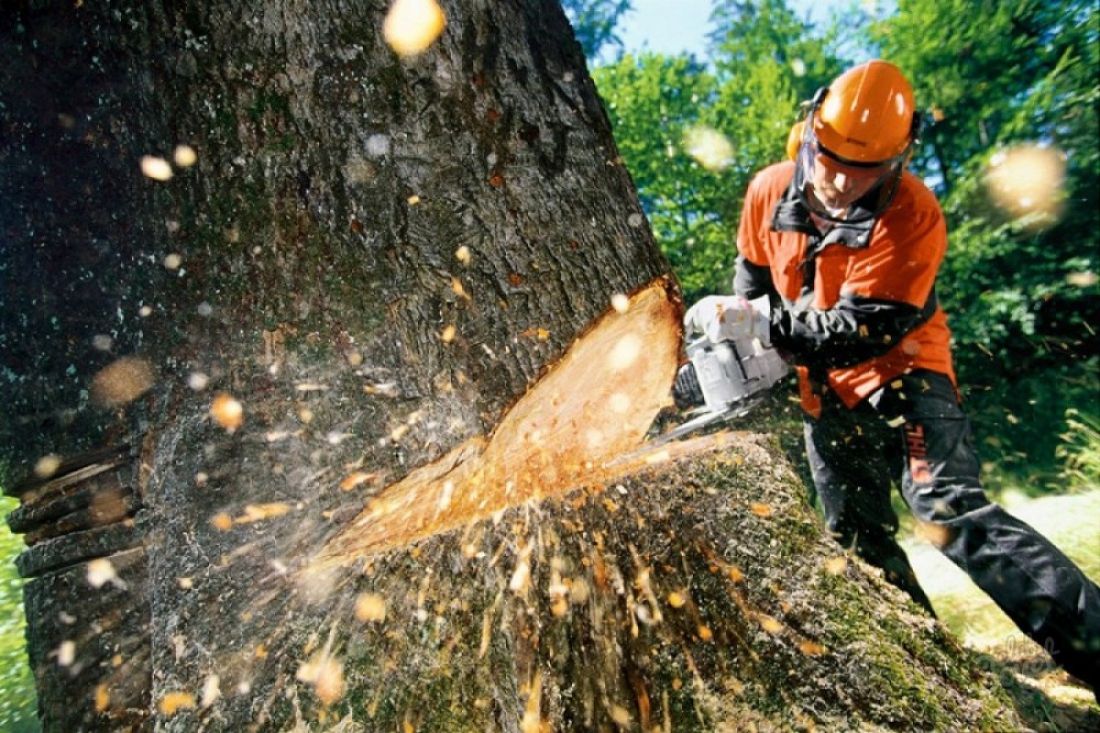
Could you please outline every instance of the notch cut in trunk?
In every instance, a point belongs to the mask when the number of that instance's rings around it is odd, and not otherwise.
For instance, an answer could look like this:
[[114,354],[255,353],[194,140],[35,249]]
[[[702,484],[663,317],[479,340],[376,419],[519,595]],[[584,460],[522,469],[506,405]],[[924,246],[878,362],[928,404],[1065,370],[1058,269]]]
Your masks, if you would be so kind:
[[680,304],[666,280],[659,279],[633,295],[623,311],[610,310],[570,347],[563,357],[508,412],[490,436],[468,440],[437,461],[420,468],[383,490],[349,525],[326,545],[317,559],[319,565],[348,564],[355,559],[458,527],[506,508],[585,485],[600,484],[637,469],[648,457],[636,452],[658,411],[668,403],[681,345]]

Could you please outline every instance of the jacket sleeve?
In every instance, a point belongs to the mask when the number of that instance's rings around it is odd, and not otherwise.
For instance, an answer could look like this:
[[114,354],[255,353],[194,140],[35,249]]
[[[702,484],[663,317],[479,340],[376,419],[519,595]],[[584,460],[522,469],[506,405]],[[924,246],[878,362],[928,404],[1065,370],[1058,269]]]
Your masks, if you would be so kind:
[[772,312],[771,335],[772,343],[791,353],[795,363],[813,367],[835,368],[851,366],[886,353],[895,347],[903,337],[930,317],[936,308],[933,290],[936,274],[946,250],[946,230],[941,212],[934,200],[923,206],[896,204],[877,224],[871,243],[853,258],[836,304],[828,310],[790,304]]
[[779,298],[773,282],[770,267],[757,265],[749,261],[742,255],[738,255],[736,259],[733,287],[734,293],[750,300],[755,299],[763,295],[768,295],[774,304]]
[[767,229],[767,220],[768,214],[765,194],[760,190],[764,185],[759,175],[751,179],[745,196],[737,231],[736,242],[737,253],[733,282],[734,293],[751,300],[766,294],[771,295],[773,301],[777,300],[777,293],[773,281],[763,240]]
[[844,297],[832,308],[827,310],[785,307],[772,310],[771,343],[791,354],[796,364],[827,369],[848,367],[884,354],[896,346],[904,335],[919,325],[931,315],[925,308],[918,308],[908,303],[854,296]]

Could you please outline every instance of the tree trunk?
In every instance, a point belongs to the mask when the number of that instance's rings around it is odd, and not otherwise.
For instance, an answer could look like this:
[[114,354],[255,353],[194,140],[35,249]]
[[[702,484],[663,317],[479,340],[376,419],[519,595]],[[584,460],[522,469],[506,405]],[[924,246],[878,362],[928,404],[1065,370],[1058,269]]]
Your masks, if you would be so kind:
[[[7,409],[0,418],[10,491],[23,500],[10,522],[31,544],[20,560],[43,728],[413,730],[673,730],[858,726],[1014,728],[1014,719],[970,658],[866,571],[843,561],[799,501],[789,469],[757,437],[735,436],[633,453],[675,369],[679,302],[614,146],[604,114],[560,7],[541,1],[446,1],[447,28],[428,52],[402,60],[382,40],[383,2],[25,2],[0,33],[4,177],[0,177],[2,373]],[[194,146],[198,161],[164,182],[141,176],[142,155],[170,156],[177,143]]]

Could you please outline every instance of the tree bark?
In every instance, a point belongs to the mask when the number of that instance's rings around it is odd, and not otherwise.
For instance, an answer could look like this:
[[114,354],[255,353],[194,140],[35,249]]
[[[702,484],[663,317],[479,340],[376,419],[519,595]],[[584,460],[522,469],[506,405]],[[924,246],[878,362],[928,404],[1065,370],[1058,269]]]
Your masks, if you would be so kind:
[[[654,382],[671,381],[677,296],[611,138],[608,123],[560,7],[538,0],[444,2],[448,27],[427,53],[401,60],[382,41],[383,2],[162,2],[23,3],[0,34],[3,162],[0,338],[6,410],[0,418],[9,489],[23,501],[12,522],[32,544],[23,556],[30,641],[44,729],[267,730],[334,725],[344,730],[699,730],[850,725],[1011,728],[1014,720],[970,658],[863,569],[845,564],[797,500],[789,471],[755,438],[693,444],[586,473],[583,460],[539,490],[441,525],[426,521],[410,536],[358,547],[347,534],[417,469],[439,477],[470,457],[503,467],[510,415],[555,416],[555,401],[522,403],[556,364],[585,372],[566,352],[608,322],[612,296],[651,293],[667,306],[641,338],[647,414]],[[198,162],[162,182],[141,176],[142,155],[170,156],[177,143],[194,146]],[[242,407],[243,422],[215,407],[218,392]],[[489,472],[496,494],[507,493],[507,477]]]

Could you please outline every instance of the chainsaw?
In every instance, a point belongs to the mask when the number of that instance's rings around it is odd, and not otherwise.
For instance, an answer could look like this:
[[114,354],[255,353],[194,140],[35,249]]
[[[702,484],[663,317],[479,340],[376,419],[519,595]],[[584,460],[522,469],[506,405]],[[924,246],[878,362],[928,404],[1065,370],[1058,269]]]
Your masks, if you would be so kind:
[[742,417],[750,412],[776,383],[790,373],[790,368],[775,349],[764,345],[757,336],[714,342],[704,335],[685,333],[686,340],[685,351],[688,361],[679,369],[673,391],[678,406],[691,408],[686,422],[654,438],[649,444],[658,445],[680,438],[708,427]]

